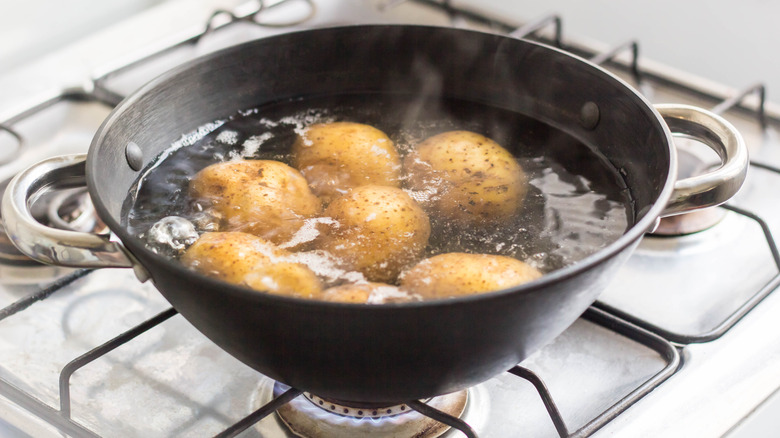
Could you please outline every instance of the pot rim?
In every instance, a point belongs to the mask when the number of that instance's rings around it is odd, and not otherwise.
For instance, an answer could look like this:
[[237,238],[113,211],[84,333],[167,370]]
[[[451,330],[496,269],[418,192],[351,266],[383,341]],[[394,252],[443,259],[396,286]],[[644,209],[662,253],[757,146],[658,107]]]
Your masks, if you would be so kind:
[[402,308],[411,309],[458,305],[480,300],[500,299],[505,296],[541,290],[550,285],[583,273],[613,257],[639,239],[656,224],[670,199],[676,179],[677,157],[671,132],[663,118],[651,103],[628,83],[614,74],[583,58],[558,48],[534,41],[486,32],[437,26],[393,24],[358,24],[301,30],[263,38],[264,41],[291,34],[300,34],[345,29],[378,28],[429,28],[433,31],[442,30],[482,34],[504,39],[508,42],[518,41],[539,47],[579,61],[584,68],[592,69],[611,80],[630,97],[639,101],[663,134],[669,154],[669,167],[663,187],[650,208],[617,239],[599,250],[576,262],[545,274],[539,279],[514,287],[473,295],[425,301],[376,305],[320,301],[261,292],[215,279],[188,268],[177,261],[150,251],[139,238],[132,235],[119,222],[115,220],[102,201],[92,196],[101,182],[96,180],[91,169],[99,165],[95,151],[112,125],[120,122],[126,113],[134,109],[134,102],[184,72],[210,62],[213,58],[240,51],[257,40],[230,47],[196,58],[169,70],[145,84],[118,104],[105,119],[94,136],[87,155],[86,169],[87,185],[98,215],[119,238],[131,253],[141,251],[179,276],[193,276],[212,287],[220,287],[225,293],[241,295],[260,303],[268,302],[299,307],[309,306],[339,308],[354,308],[362,311],[395,311]]

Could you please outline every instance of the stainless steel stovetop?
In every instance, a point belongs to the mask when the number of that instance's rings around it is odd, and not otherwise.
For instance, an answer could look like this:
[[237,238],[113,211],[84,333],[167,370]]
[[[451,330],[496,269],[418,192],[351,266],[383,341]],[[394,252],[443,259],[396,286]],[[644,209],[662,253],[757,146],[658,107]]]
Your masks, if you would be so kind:
[[[747,181],[739,195],[724,208],[725,219],[709,230],[683,237],[647,237],[597,304],[557,340],[527,360],[514,372],[538,375],[561,418],[553,419],[534,385],[510,372],[470,389],[465,420],[480,437],[629,436],[721,436],[731,431],[780,388],[780,295],[772,292],[780,282],[780,261],[773,238],[780,233],[780,211],[773,200],[780,177],[780,111],[775,105],[759,103],[760,85],[733,90],[641,58],[633,69],[632,42],[616,50],[593,42],[563,39],[560,44],[582,57],[603,59],[605,66],[642,91],[653,102],[689,103],[719,110],[744,134],[753,160]],[[140,284],[129,270],[87,271],[0,263],[0,431],[4,435],[61,436],[61,429],[75,436],[216,436],[272,400],[273,382],[228,356],[173,312],[151,284]],[[0,182],[38,160],[54,155],[85,151],[96,128],[120,99],[156,75],[185,60],[239,42],[297,28],[357,22],[406,22],[469,27],[498,32],[517,31],[553,44],[555,17],[530,17],[518,24],[452,7],[449,3],[289,0],[251,16],[258,4],[204,0],[196,2],[169,1],[0,78],[0,145]],[[242,431],[240,436],[285,437],[293,436],[273,414]],[[452,430],[445,437],[464,436]]]

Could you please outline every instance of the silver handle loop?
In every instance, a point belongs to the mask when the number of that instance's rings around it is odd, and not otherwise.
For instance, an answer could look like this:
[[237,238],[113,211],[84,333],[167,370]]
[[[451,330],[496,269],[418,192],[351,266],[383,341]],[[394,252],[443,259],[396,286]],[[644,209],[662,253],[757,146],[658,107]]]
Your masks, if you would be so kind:
[[[133,268],[141,281],[148,279],[148,273],[120,243],[109,240],[108,236],[51,228],[39,223],[33,218],[28,203],[46,189],[80,187],[86,185],[85,169],[86,153],[51,158],[32,166],[19,174],[9,183],[2,201],[2,213],[5,229],[14,244],[22,253],[40,262],[62,266],[95,268],[112,267]],[[748,165],[748,153],[742,137],[732,125],[719,116],[691,105],[655,105],[672,132],[691,136],[708,145],[720,155],[723,163],[719,168],[705,174],[679,180],[675,183],[672,195],[661,216],[669,216],[723,203],[736,194],[745,179]]]
[[112,267],[133,268],[141,281],[148,278],[146,271],[124,247],[121,243],[109,240],[109,236],[51,228],[36,221],[31,212],[29,205],[46,190],[82,187],[86,184],[85,168],[86,154],[78,154],[51,158],[38,163],[20,173],[10,181],[2,200],[2,217],[6,232],[15,246],[24,254],[43,263],[72,267],[97,268]]
[[693,106],[673,104],[660,104],[654,106],[662,116],[672,133],[686,135],[702,142],[714,150],[721,157],[722,165],[708,173],[678,180],[675,183],[671,198],[661,216],[671,216],[724,203],[737,193],[745,179],[748,167],[748,151],[742,136],[733,125],[718,115]]

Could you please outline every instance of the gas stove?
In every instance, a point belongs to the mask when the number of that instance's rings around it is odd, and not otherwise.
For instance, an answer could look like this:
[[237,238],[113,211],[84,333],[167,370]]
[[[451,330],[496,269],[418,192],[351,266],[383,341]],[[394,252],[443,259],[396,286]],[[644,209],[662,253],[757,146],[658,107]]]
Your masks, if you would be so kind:
[[[742,431],[741,424],[780,388],[780,296],[774,292],[780,282],[780,257],[773,238],[780,233],[780,211],[772,201],[773,187],[780,183],[780,108],[764,100],[765,86],[759,83],[735,90],[639,57],[640,42],[631,41],[611,47],[588,40],[564,38],[561,15],[531,16],[517,22],[445,1],[338,1],[290,0],[263,3],[205,0],[196,2],[173,1],[157,5],[48,56],[0,76],[0,140],[6,152],[0,158],[0,181],[6,180],[27,166],[50,156],[87,151],[93,133],[115,105],[140,85],[181,62],[234,44],[292,30],[347,23],[409,23],[464,27],[541,40],[600,64],[639,89],[652,102],[690,103],[722,114],[742,132],[751,151],[751,165],[744,188],[695,234],[646,237],[599,301],[556,340],[513,369],[467,391],[464,406],[446,415],[439,408],[451,402],[438,397],[424,403],[387,407],[344,407],[271,381],[220,350],[178,315],[149,283],[140,283],[129,270],[79,270],[42,266],[12,256],[0,256],[0,431],[5,436],[209,436],[292,437],[306,427],[324,436],[397,436],[397,423],[423,423],[430,436],[458,437],[719,436]],[[679,139],[681,149],[694,157],[692,167],[707,163],[690,141]],[[41,213],[55,223],[68,214],[50,206]],[[318,422],[305,426],[290,412],[309,412]],[[444,422],[453,429],[429,426]]]

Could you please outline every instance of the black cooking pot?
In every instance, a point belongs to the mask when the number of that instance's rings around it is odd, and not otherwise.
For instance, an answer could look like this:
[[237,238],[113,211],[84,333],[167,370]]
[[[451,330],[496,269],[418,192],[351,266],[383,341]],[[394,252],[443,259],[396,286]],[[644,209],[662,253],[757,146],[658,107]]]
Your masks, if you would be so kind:
[[[185,318],[226,351],[271,378],[325,397],[348,402],[394,403],[450,392],[477,384],[517,364],[562,332],[590,305],[645,233],[662,217],[724,202],[738,190],[747,172],[747,151],[737,131],[723,118],[689,106],[653,106],[617,77],[586,61],[547,46],[503,36],[448,28],[405,26],[354,26],[304,31],[262,39],[215,53],[165,73],[123,101],[102,124],[87,155],[54,158],[36,165],[15,177],[1,204],[6,229],[22,252],[43,262],[69,266],[133,267],[142,279],[148,278]],[[309,301],[252,291],[207,277],[153,252],[122,226],[123,205],[141,170],[182,134],[246,108],[286,99],[337,93],[401,93],[466,100],[514,111],[544,122],[593,147],[620,172],[634,202],[635,221],[621,238],[585,259],[522,286],[486,294],[437,301],[379,305],[363,305]],[[28,212],[28,201],[49,186],[65,187],[83,185],[85,180],[99,215],[121,241],[109,241],[107,237],[50,229],[35,222]],[[671,132],[692,136],[711,146],[722,157],[723,165],[707,175],[675,181],[676,159]]]

